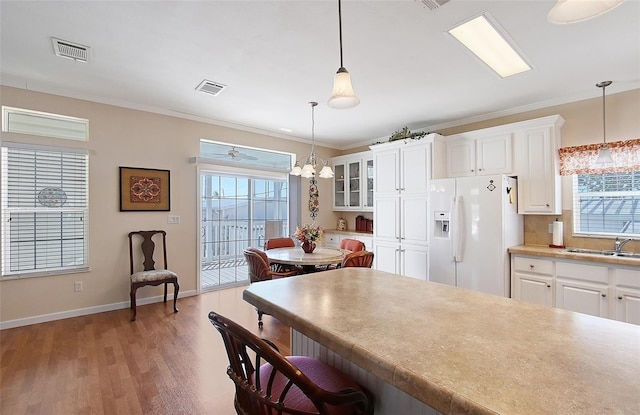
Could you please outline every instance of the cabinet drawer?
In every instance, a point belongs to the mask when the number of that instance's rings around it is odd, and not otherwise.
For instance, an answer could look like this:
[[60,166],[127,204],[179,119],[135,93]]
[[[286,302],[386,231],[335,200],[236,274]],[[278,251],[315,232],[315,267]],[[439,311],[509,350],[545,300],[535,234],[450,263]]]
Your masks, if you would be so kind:
[[541,274],[553,275],[553,270],[554,262],[550,260],[540,259],[536,258],[520,257],[514,257],[514,270],[524,272],[529,272]]
[[556,264],[556,277],[564,277],[608,284],[608,267],[564,262],[558,261]]
[[619,268],[615,270],[615,277],[616,285],[620,286],[621,285],[635,288],[640,289],[640,270],[636,270]]
[[324,237],[324,245],[330,247],[338,247],[342,238],[342,235],[333,233],[325,233],[323,239]]

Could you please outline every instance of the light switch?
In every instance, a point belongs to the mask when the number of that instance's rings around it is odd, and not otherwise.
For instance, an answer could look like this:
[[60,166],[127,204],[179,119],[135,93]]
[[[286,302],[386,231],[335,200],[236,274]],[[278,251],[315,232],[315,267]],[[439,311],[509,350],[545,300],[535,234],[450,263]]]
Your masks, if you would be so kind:
[[180,222],[180,216],[174,215],[169,215],[168,218],[168,223],[171,224],[179,224]]

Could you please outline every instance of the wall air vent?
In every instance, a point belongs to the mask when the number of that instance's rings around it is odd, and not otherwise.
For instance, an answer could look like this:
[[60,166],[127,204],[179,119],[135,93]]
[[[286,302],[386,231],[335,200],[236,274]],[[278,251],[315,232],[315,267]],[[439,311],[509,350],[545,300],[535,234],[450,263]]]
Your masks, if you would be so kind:
[[53,45],[56,56],[58,56],[70,59],[81,62],[88,62],[89,58],[89,51],[90,47],[78,44],[55,38],[52,38]]
[[209,94],[216,96],[226,88],[226,85],[210,81],[205,79],[196,87],[196,90]]
[[422,3],[428,8],[433,11],[434,10],[441,6],[450,1],[451,0],[421,0]]

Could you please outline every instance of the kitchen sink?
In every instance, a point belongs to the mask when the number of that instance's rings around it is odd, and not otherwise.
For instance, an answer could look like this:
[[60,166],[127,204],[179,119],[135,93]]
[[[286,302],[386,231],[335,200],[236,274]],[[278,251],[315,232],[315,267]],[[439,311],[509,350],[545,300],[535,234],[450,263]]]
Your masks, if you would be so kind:
[[637,253],[629,251],[623,251],[617,252],[613,250],[598,250],[592,249],[572,248],[568,248],[563,251],[569,253],[589,254],[594,255],[612,256],[625,257],[636,258],[640,258],[640,253]]

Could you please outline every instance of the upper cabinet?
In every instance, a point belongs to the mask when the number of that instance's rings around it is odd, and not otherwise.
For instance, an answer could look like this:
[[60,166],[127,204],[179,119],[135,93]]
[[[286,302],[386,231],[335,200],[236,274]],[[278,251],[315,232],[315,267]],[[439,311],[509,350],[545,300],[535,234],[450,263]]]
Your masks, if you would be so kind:
[[421,194],[428,193],[428,185],[433,173],[433,167],[431,151],[434,141],[438,141],[443,137],[436,134],[431,134],[420,140],[400,140],[393,142],[380,144],[373,146],[374,162],[376,172],[374,186],[376,197],[382,196]]
[[472,133],[464,133],[446,141],[446,165],[447,177],[459,177],[498,174],[502,173],[507,174],[512,173],[512,134],[508,133],[475,138]]
[[332,161],[334,171],[333,190],[333,210],[340,211],[369,211],[373,210],[373,156],[371,151],[358,153],[333,158]]
[[559,163],[557,151],[560,147],[561,139],[561,128],[565,120],[559,115],[545,117],[457,134],[445,138],[445,155],[443,164],[445,168],[445,177],[458,177],[497,174],[518,176],[518,214],[562,214],[561,186],[559,172]]
[[559,116],[551,116],[532,121],[530,125],[517,131],[515,138],[515,169],[518,176],[518,214],[562,214],[561,179],[559,173],[558,149],[560,148],[561,135],[560,130],[565,120]]

